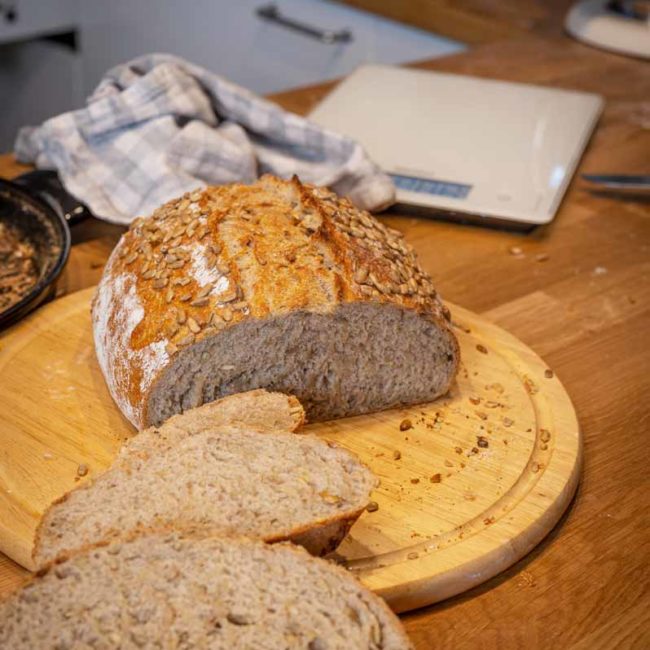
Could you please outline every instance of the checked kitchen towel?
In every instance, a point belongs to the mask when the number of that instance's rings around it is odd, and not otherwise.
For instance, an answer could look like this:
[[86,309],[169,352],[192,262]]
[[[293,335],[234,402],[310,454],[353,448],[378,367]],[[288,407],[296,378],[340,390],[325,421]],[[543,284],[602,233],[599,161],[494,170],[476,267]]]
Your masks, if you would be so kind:
[[390,179],[369,158],[361,146],[351,139],[324,129],[206,70],[171,55],[149,54],[109,70],[87,103],[86,107],[51,118],[38,127],[26,127],[20,130],[15,147],[18,159],[41,168],[56,169],[68,191],[87,205],[97,217],[116,223],[129,224],[136,216],[149,214],[164,202],[203,185],[253,181],[264,172],[287,178],[296,173],[303,181],[327,186],[348,197],[359,207],[370,210],[382,209],[394,202],[394,188]]

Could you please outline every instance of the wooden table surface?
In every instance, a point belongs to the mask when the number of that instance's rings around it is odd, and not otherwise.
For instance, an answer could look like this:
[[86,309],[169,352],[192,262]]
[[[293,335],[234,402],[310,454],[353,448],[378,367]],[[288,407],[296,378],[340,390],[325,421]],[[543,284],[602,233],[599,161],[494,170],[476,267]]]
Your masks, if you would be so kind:
[[[585,440],[585,465],[579,492],[563,520],[537,549],[505,573],[459,597],[402,617],[416,648],[650,648],[650,497],[648,433],[650,414],[650,202],[593,195],[576,176],[553,224],[525,235],[393,214],[383,217],[388,224],[404,232],[445,298],[491,318],[533,347],[559,375],[575,403]],[[646,63],[586,48],[563,38],[547,41],[530,38],[485,45],[463,54],[426,63],[427,68],[602,93],[607,101],[604,114],[577,172],[650,173],[650,74]],[[71,292],[98,282],[104,261],[122,230],[93,220],[74,227],[74,247],[58,291]],[[286,107],[304,113],[331,87],[327,85],[276,95],[276,100]],[[5,558],[0,557],[0,595],[19,584],[27,573]],[[0,159],[0,175],[11,176],[22,170],[9,155]],[[522,254],[511,254],[512,247],[521,248]]]

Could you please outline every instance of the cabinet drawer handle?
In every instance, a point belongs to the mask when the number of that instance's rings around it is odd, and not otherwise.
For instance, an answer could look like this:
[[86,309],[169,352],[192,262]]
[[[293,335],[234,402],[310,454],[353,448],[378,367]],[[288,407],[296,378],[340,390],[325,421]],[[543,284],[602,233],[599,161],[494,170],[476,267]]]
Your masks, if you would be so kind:
[[256,13],[260,18],[277,24],[326,44],[345,43],[352,41],[352,33],[348,29],[336,30],[332,30],[320,29],[285,16],[281,14],[276,4],[271,3],[257,8]]

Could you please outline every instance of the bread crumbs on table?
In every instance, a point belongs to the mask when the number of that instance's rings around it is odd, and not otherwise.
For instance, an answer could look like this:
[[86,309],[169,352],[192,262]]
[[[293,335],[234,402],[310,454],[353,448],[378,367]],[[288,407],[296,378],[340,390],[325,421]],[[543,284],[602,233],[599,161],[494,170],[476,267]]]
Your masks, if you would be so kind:
[[379,508],[379,507],[378,503],[374,501],[370,501],[366,507],[367,512],[371,513],[372,512],[376,512]]
[[393,459],[396,460],[400,460],[402,456],[401,452],[398,450],[394,450],[393,453]]
[[417,484],[421,481],[420,480],[419,478],[413,478],[411,479],[410,480],[411,484]]
[[549,369],[546,369],[544,373],[544,376],[547,378],[553,378],[554,374],[553,370]]
[[407,556],[408,559],[411,560],[417,559],[419,556],[420,555],[416,552],[409,552]]
[[483,448],[487,448],[489,447],[489,443],[488,439],[484,436],[477,436],[477,443],[478,447]]
[[487,348],[483,345],[481,344],[477,344],[476,347],[476,349],[480,352],[484,354],[487,354],[488,352]]
[[410,419],[406,418],[401,421],[399,427],[401,432],[402,431],[406,431],[412,428],[412,423]]
[[78,465],[77,470],[77,475],[80,477],[86,476],[88,473],[89,469],[87,465],[82,463]]
[[437,474],[433,474],[430,478],[430,482],[435,484],[436,483],[441,483],[442,479],[442,477],[440,473],[435,473]]
[[458,446],[454,448],[455,453],[461,455],[463,451],[461,447]]

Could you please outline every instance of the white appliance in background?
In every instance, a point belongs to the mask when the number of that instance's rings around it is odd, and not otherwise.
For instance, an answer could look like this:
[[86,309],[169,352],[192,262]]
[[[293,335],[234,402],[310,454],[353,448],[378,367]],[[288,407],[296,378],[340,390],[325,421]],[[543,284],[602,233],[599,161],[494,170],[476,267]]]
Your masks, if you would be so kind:
[[337,86],[310,115],[315,122],[353,137],[363,144],[372,158],[393,177],[397,187],[398,203],[442,212],[467,221],[495,220],[501,224],[517,228],[529,228],[552,220],[603,107],[603,99],[597,95],[498,81],[394,67],[369,65],[361,67]]
[[619,53],[649,59],[650,55],[650,3],[646,0],[583,0],[574,5],[567,14],[565,25],[568,32],[577,39],[590,45]]

